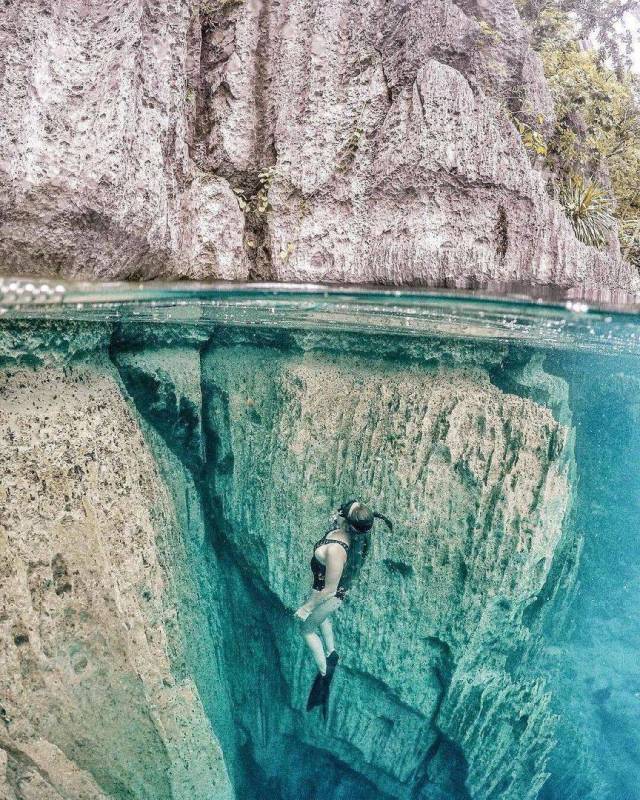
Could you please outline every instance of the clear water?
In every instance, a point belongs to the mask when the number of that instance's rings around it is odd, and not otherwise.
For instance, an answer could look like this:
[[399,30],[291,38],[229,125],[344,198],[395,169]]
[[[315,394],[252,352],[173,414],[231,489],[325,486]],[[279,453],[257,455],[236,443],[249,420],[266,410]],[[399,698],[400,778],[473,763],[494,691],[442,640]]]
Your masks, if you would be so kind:
[[[33,536],[39,551],[24,574],[46,574],[51,595],[20,618],[19,590],[7,583],[3,619],[13,635],[1,697],[10,754],[41,736],[82,769],[109,798],[272,798],[276,800],[485,800],[638,800],[640,794],[640,319],[634,306],[591,305],[582,299],[497,299],[471,293],[364,291],[311,287],[77,286],[5,281],[0,321],[0,395],[5,494],[4,536]],[[52,490],[46,480],[32,493],[15,473],[25,452],[44,469],[69,421],[97,441],[96,491],[64,497],[69,520],[146,502],[154,540],[131,581],[161,600],[161,617],[142,623],[124,600],[125,575],[142,548],[135,536],[122,542],[122,558],[112,555],[101,592],[119,586],[112,616],[146,625],[145,641],[161,638],[176,686],[194,686],[209,729],[183,706],[170,705],[157,718],[144,656],[136,668],[145,690],[131,694],[127,658],[104,651],[96,671],[98,612],[89,608],[92,568],[69,530],[32,511]],[[341,501],[358,495],[394,520],[393,535],[377,522],[370,548],[333,623],[339,657],[326,717],[304,709],[316,668],[292,614],[310,593],[310,553]],[[154,506],[153,488],[136,495],[137,461],[131,443],[137,435],[166,494],[167,511]],[[37,627],[51,632],[48,648],[25,660]],[[64,446],[69,474],[85,469],[71,436]],[[47,706],[56,674],[69,683],[63,700]],[[165,582],[149,590],[153,557],[158,559]],[[223,756],[217,773],[201,765],[217,747]],[[89,621],[70,630],[71,610]],[[100,439],[107,426],[123,447]],[[132,417],[121,423],[117,395]],[[95,536],[107,536],[109,515]],[[133,499],[118,500],[124,485]]]

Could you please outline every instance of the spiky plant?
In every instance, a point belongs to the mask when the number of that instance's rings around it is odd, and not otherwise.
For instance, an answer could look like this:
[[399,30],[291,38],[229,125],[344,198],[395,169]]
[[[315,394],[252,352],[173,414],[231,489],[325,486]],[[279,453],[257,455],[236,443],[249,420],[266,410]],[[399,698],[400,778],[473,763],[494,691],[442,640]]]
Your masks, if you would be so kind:
[[610,233],[615,225],[612,202],[602,188],[592,181],[586,181],[578,175],[569,177],[561,189],[559,199],[572,225],[575,234],[579,241],[591,246],[600,247],[606,244]]

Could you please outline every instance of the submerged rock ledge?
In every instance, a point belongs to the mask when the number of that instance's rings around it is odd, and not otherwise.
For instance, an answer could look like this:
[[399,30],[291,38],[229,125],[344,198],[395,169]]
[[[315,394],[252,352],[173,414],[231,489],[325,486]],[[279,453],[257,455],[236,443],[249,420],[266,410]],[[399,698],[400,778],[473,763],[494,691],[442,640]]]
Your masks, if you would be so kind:
[[[387,358],[382,340],[371,340],[367,354],[339,355],[347,340],[294,333],[267,341],[241,333],[176,342],[160,353],[122,330],[90,338],[97,350],[74,354],[52,325],[50,343],[33,370],[5,359],[0,388],[3,487],[0,535],[2,660],[0,672],[0,787],[9,800],[64,798],[298,798],[325,793],[357,800],[534,799],[545,780],[556,723],[543,673],[536,665],[543,623],[569,601],[575,580],[575,535],[565,521],[572,501],[573,442],[564,381],[545,372],[539,359],[510,359],[509,347],[472,348],[439,342],[412,345],[413,358],[401,365]],[[290,614],[308,587],[309,547],[338,499],[354,492],[371,497],[396,522],[393,536],[375,533],[372,553],[335,625],[342,659],[326,727],[303,711],[312,669]],[[491,381],[498,364],[511,383],[508,393]],[[555,414],[531,398],[552,395]]]

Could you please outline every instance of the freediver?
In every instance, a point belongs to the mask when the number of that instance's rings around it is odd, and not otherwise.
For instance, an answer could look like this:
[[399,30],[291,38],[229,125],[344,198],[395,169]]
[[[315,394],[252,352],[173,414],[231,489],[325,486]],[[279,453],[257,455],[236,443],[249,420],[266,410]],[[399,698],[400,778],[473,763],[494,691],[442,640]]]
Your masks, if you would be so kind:
[[[391,521],[381,513],[374,512],[364,504],[352,498],[339,507],[334,524],[314,546],[310,564],[313,576],[313,585],[311,594],[305,603],[293,615],[302,622],[301,633],[314,658],[318,671],[310,692],[307,704],[307,712],[317,706],[322,706],[322,714],[326,720],[330,685],[338,660],[330,615],[341,607],[347,591],[346,573],[354,570],[344,568],[348,565],[352,566],[353,558],[351,554],[357,549],[360,554],[359,566],[364,562],[369,544],[369,534],[376,518],[383,520],[389,529],[394,530]],[[360,547],[354,547],[358,536]]]

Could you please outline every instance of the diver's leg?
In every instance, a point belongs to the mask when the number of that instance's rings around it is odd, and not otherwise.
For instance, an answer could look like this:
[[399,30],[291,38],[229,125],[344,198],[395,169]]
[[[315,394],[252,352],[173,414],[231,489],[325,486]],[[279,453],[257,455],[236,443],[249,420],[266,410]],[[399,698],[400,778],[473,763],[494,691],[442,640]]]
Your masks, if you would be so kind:
[[[329,615],[341,606],[342,600],[334,596],[330,598],[315,609],[308,617],[304,624],[309,626],[303,634],[311,648],[312,642],[310,637],[314,636],[313,644],[315,648],[314,655],[318,653],[316,661],[319,670],[311,690],[307,703],[307,710],[310,710],[321,705],[322,715],[326,721],[328,714],[328,707],[330,686],[338,659],[338,654],[333,650],[325,657],[322,639],[315,632],[318,626],[321,630],[327,630],[326,624],[329,620]],[[323,655],[320,660],[320,651]]]
[[342,601],[339,597],[332,596],[314,608],[304,622],[303,627],[313,630],[321,626],[325,619],[342,605]]
[[329,615],[327,618],[322,621],[319,627],[325,644],[325,652],[327,656],[335,650],[335,643],[331,619]]
[[311,651],[319,671],[322,675],[326,675],[326,659],[323,641],[317,632],[318,626],[322,631],[322,625],[335,610],[340,607],[342,601],[338,598],[334,597],[330,597],[324,602],[317,606],[304,622],[302,628],[302,635]]
[[[335,650],[331,623],[329,619],[330,614],[339,608],[343,602],[334,596],[317,606],[307,618],[303,624],[302,632],[306,642],[311,650],[319,670],[322,675],[326,674],[326,667],[325,644],[327,649],[327,655]],[[322,633],[322,639],[317,632],[318,627]]]
[[322,641],[319,635],[314,631],[307,631],[303,630],[303,637],[312,654],[317,666],[319,672],[322,676],[326,674],[326,658]]
[[309,596],[306,602],[296,611],[295,616],[297,616],[299,612],[307,612],[301,617],[302,619],[306,618],[315,606],[314,600],[319,591],[314,589]]

